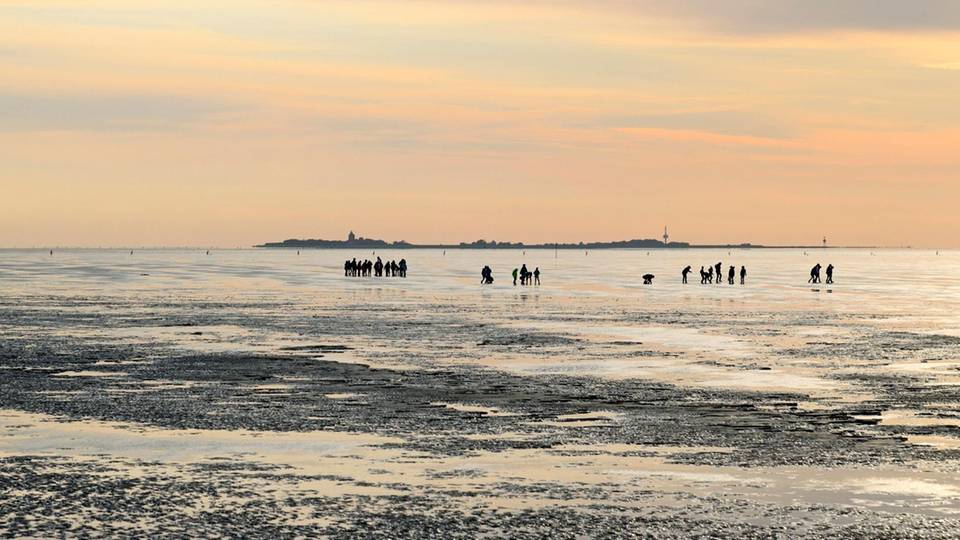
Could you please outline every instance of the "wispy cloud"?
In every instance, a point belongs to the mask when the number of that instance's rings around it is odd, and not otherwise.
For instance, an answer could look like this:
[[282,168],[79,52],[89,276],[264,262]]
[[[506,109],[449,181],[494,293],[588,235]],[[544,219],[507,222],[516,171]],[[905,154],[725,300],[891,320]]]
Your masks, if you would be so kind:
[[0,94],[0,131],[146,131],[182,129],[191,124],[195,124],[231,109],[226,103],[211,101],[203,98],[156,95],[85,95],[75,94],[51,95]]
[[637,13],[670,17],[718,31],[755,33],[802,32],[840,30],[864,30],[873,31],[960,30],[960,3],[953,0],[725,0],[687,0],[683,1],[663,0],[648,0],[642,1],[616,0],[609,5]]

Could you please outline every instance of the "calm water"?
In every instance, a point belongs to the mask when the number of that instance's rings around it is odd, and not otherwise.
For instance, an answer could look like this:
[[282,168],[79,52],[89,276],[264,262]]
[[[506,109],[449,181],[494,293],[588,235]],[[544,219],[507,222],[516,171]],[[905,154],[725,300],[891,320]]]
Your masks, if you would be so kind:
[[[410,267],[408,279],[349,279],[342,276],[343,260],[349,257],[374,257],[370,251],[344,250],[301,250],[248,250],[214,250],[208,257],[203,250],[127,250],[57,250],[52,257],[47,250],[0,250],[0,292],[69,294],[76,293],[133,294],[148,292],[201,292],[211,294],[294,295],[318,291],[386,289],[414,293],[458,295],[473,299],[534,292],[532,288],[512,287],[510,271],[521,264],[541,268],[543,285],[535,292],[548,295],[635,297],[642,301],[666,305],[735,300],[749,303],[753,307],[785,305],[816,306],[843,311],[898,313],[905,317],[944,318],[945,326],[960,326],[960,271],[960,251],[896,250],[631,250],[563,251],[537,250],[459,250],[383,250],[376,253],[385,260],[407,258]],[[747,286],[700,286],[698,267],[723,261],[725,274],[729,264],[748,267]],[[812,287],[806,284],[809,268],[817,263],[836,265],[835,285]],[[485,264],[493,267],[496,284],[480,287],[479,270]],[[690,285],[680,285],[679,271],[687,264],[693,266]],[[654,286],[642,286],[641,274],[655,273]]]

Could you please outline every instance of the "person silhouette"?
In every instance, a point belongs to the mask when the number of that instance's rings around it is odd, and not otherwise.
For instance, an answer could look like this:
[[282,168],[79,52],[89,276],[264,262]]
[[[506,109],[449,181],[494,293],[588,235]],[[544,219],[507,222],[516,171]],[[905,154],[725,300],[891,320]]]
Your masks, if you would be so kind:
[[350,261],[349,259],[345,261],[344,266],[344,275],[345,277],[349,276],[350,268]]
[[651,285],[655,276],[652,274],[647,273],[642,276],[644,285]]
[[379,256],[374,264],[374,273],[375,277],[382,277],[384,264]]
[[484,266],[481,272],[481,284],[492,284],[494,281],[492,274],[492,269],[488,266]]
[[716,283],[719,285],[722,284],[722,263],[718,262],[715,266]]
[[732,285],[736,282],[735,281],[736,270],[734,265],[731,265],[728,270],[728,284]]
[[400,261],[398,266],[401,279],[402,278],[406,278],[407,268],[407,263],[404,257]]
[[714,271],[714,267],[710,266],[708,270],[707,275],[707,281],[708,285],[713,283]]
[[682,283],[687,285],[688,281],[688,275],[691,271],[692,269],[690,265],[687,265],[682,271]]
[[826,268],[826,283],[829,284],[833,284],[834,282],[833,277],[834,267],[832,264],[828,264]]
[[814,267],[811,268],[810,273],[810,278],[808,279],[808,283],[820,283],[821,281],[820,274],[821,264],[817,263]]
[[514,268],[512,272],[513,281],[513,285],[516,286],[517,284],[518,272],[520,271],[516,268]]
[[747,272],[745,266],[741,266],[740,271],[740,284],[743,285],[745,284],[745,279]]
[[533,273],[534,280],[534,284],[538,286],[540,285],[540,272],[539,267],[536,267]]
[[705,270],[703,264],[700,269],[701,283],[702,284],[706,284],[707,278],[707,273]]
[[529,272],[524,262],[521,267],[520,272],[521,281],[521,285],[528,285],[529,279]]

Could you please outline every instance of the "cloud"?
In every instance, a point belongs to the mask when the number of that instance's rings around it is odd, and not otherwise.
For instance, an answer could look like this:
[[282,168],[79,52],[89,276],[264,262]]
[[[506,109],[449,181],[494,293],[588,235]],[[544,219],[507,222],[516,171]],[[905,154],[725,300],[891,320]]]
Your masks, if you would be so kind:
[[931,69],[950,70],[960,70],[960,60],[955,62],[950,62],[931,64],[924,64],[923,67]]
[[42,131],[145,131],[168,130],[199,122],[216,114],[228,111],[228,105],[200,98],[156,95],[48,95],[0,94],[0,131],[11,132]]
[[960,3],[955,0],[786,0],[687,0],[680,2],[673,0],[650,0],[642,2],[623,0],[618,5],[649,14],[692,20],[715,30],[740,33],[784,33],[844,30],[889,31],[940,30],[960,30]]
[[792,136],[791,132],[786,126],[760,114],[738,110],[708,110],[704,111],[691,111],[636,114],[602,117],[591,120],[575,127],[603,127],[619,129],[657,129],[687,131],[700,131],[722,135],[745,136],[767,138],[782,138]]

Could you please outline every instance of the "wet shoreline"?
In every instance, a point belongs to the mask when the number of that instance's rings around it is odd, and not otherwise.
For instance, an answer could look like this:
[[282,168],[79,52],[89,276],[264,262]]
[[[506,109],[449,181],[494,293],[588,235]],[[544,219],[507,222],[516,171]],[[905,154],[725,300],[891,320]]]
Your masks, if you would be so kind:
[[396,308],[372,292],[351,297],[351,311],[342,311],[342,292],[301,299],[206,298],[190,294],[168,299],[64,295],[6,297],[1,305],[0,462],[6,503],[0,513],[3,535],[43,535],[68,528],[75,536],[173,535],[176,527],[239,536],[526,537],[763,537],[908,536],[949,537],[960,509],[958,423],[960,404],[953,387],[942,383],[956,357],[957,337],[887,328],[878,318],[807,310],[758,313],[733,307],[709,313],[708,331],[701,330],[704,315],[673,309],[650,310],[542,295],[522,303],[462,305],[437,296],[405,295],[405,317],[393,317]]

